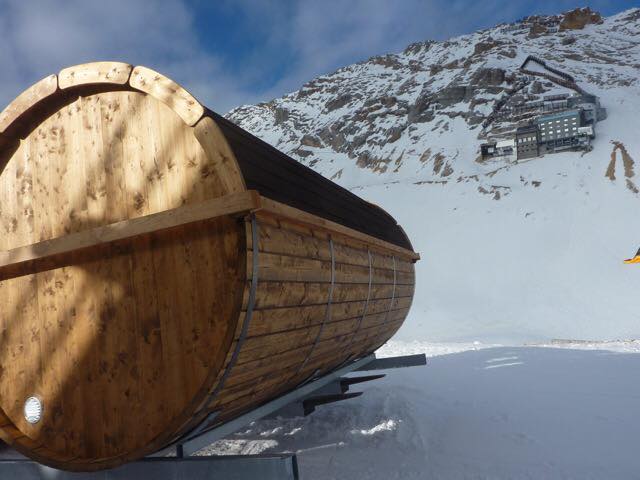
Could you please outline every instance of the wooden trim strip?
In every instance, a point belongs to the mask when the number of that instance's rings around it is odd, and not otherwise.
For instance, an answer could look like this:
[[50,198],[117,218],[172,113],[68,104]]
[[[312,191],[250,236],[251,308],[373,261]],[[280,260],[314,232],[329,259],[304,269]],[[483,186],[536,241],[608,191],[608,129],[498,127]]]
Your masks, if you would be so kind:
[[80,250],[90,249],[107,244],[200,221],[207,220],[226,215],[233,215],[253,211],[260,208],[260,198],[256,191],[246,191],[209,200],[198,204],[188,205],[142,217],[130,219],[119,222],[13,249],[0,252],[0,280],[7,279],[56,268],[56,262]]
[[416,261],[420,259],[420,255],[412,251],[350,228],[343,225],[306,212],[263,196],[261,196],[261,211],[272,215],[284,217],[294,222],[315,227],[330,232],[334,232],[349,237],[385,250],[394,252],[403,258],[407,258]]
[[335,280],[335,260],[333,240],[330,236],[329,238],[329,242],[331,258],[331,281],[328,298],[326,312],[317,335],[309,352],[304,361],[297,370],[294,375],[295,378],[304,368],[307,364],[320,340],[326,323],[331,322],[331,309]]

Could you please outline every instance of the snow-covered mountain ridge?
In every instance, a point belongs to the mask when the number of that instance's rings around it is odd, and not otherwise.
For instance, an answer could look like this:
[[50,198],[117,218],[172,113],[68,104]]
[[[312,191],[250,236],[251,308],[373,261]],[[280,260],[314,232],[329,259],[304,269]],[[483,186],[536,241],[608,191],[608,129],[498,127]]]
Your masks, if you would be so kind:
[[[389,210],[405,228],[424,260],[418,264],[418,288],[412,313],[400,335],[437,340],[481,339],[487,341],[514,341],[556,338],[632,338],[640,335],[640,316],[632,301],[640,284],[640,270],[622,266],[620,261],[637,249],[640,239],[639,166],[634,163],[640,160],[640,9],[636,8],[605,18],[584,8],[558,16],[537,16],[441,42],[429,41],[410,45],[403,52],[375,57],[310,81],[298,91],[263,104],[239,107],[228,113],[229,119],[324,175]],[[562,92],[562,87],[541,78],[530,82],[518,68],[530,54],[573,76],[580,88],[598,96],[609,117],[598,124],[591,153],[568,152],[519,161],[502,157],[483,162],[479,156],[479,144],[518,125],[517,121],[491,121],[491,115],[525,79],[524,97]]]

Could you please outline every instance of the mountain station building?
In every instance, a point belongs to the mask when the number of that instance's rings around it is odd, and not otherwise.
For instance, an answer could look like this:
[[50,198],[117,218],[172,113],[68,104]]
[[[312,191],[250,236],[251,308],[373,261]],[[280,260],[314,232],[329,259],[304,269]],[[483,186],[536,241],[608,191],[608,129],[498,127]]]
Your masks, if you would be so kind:
[[529,125],[517,128],[516,133],[517,159],[524,159],[537,157],[539,154],[539,150],[538,146],[539,140],[538,136],[539,130],[537,125]]
[[[582,109],[573,109],[542,116],[539,117],[534,120],[534,128],[539,129],[540,139],[540,153],[549,153],[563,150],[580,148],[589,146],[591,135],[585,135],[586,131],[582,128],[586,126]],[[589,131],[593,132],[592,127]]]

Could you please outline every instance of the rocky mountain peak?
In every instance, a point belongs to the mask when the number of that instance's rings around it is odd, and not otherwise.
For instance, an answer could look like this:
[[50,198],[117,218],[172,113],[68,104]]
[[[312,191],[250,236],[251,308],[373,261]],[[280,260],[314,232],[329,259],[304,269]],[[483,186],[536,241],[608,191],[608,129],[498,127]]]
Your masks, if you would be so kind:
[[519,21],[439,42],[431,41],[412,43],[401,52],[376,56],[309,81],[296,92],[260,105],[239,107],[228,113],[228,118],[300,161],[347,186],[412,179],[420,182],[449,181],[478,175],[479,145],[488,138],[504,136],[519,126],[521,120],[498,115],[501,108],[512,100],[529,101],[567,92],[567,87],[543,77],[532,78],[520,68],[528,56],[535,56],[575,80],[575,87],[601,97],[605,107],[612,94],[622,88],[638,91],[640,74],[640,9],[632,9],[606,19],[586,6],[558,15],[529,16]]

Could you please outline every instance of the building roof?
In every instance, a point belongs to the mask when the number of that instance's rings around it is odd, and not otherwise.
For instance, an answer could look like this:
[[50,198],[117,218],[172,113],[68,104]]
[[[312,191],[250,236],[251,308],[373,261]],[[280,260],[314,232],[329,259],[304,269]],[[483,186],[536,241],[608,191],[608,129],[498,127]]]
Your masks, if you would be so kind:
[[263,195],[273,200],[280,202],[380,239],[408,249],[413,249],[405,233],[392,217],[379,207],[364,200],[244,130],[223,117],[211,111],[207,111],[217,124],[235,155],[248,189],[258,190]]
[[506,140],[502,140],[497,142],[496,144],[496,148],[513,147],[515,146],[515,142],[514,139],[508,139]]
[[540,123],[549,121],[554,120],[580,115],[580,110],[576,109],[568,110],[541,116],[534,119],[535,123]]
[[517,128],[516,133],[516,135],[526,134],[533,133],[537,133],[538,129],[537,125],[525,125],[527,126],[522,126]]

